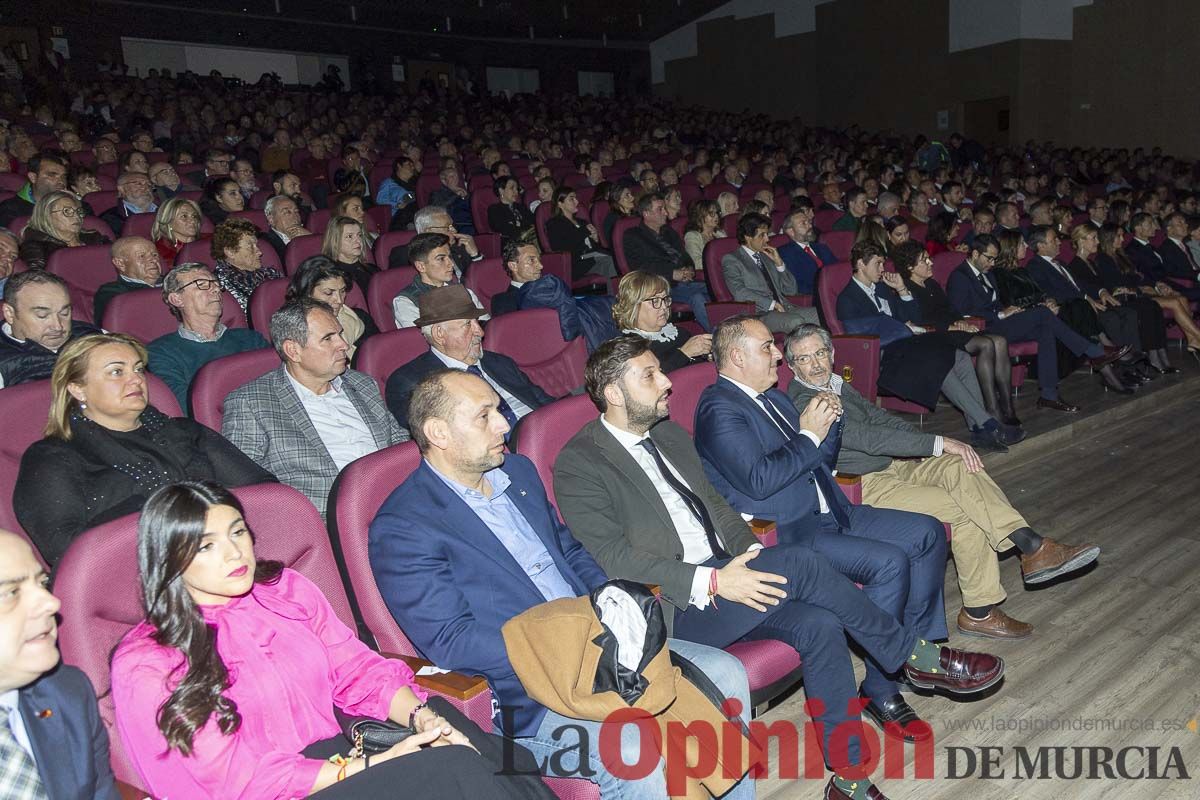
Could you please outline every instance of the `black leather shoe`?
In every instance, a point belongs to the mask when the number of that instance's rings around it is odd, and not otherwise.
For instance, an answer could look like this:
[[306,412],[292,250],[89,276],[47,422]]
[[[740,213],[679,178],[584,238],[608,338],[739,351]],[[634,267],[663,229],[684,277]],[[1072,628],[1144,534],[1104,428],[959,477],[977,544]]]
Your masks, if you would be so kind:
[[1036,402],[1036,408],[1043,408],[1068,413],[1076,413],[1080,411],[1080,407],[1066,402],[1059,399],[1052,400],[1040,396]]
[[860,690],[860,698],[868,702],[863,710],[885,734],[911,742],[925,741],[933,736],[932,727],[922,719],[900,694],[896,694],[882,703],[878,703],[866,697]]
[[977,451],[987,453],[1008,453],[1008,448],[997,429],[977,428],[971,431],[970,444]]
[[1006,445],[1011,445],[1019,443],[1027,437],[1027,433],[1018,425],[1010,425],[1006,423],[1001,423],[998,435],[1002,442]]

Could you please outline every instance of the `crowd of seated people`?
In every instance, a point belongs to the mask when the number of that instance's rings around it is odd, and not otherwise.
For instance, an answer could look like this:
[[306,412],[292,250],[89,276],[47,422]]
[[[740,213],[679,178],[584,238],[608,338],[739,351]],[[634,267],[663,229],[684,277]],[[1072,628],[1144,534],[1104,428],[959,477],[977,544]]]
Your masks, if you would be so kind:
[[[1013,344],[1037,343],[1038,411],[1078,412],[1057,387],[1082,362],[1121,395],[1169,374],[1168,338],[1177,334],[1199,361],[1200,237],[1195,166],[1156,151],[1038,146],[1016,151],[970,147],[956,134],[936,166],[923,162],[923,141],[682,108],[664,99],[466,98],[423,89],[419,95],[324,94],[112,76],[68,89],[106,97],[107,118],[36,104],[0,113],[0,170],[18,178],[0,189],[0,388],[49,379],[46,434],[23,454],[12,503],[16,518],[46,563],[54,565],[87,528],[142,510],[140,564],[147,618],[118,647],[111,667],[118,736],[147,789],[162,795],[291,797],[385,796],[400,781],[425,781],[439,796],[542,797],[542,784],[491,776],[485,733],[413,688],[412,674],[365,649],[300,574],[259,560],[231,487],[277,481],[296,488],[325,516],[334,482],[349,464],[413,440],[423,459],[381,508],[370,531],[371,565],[386,606],[416,646],[443,667],[485,675],[498,699],[518,711],[498,729],[550,772],[561,764],[553,726],[591,723],[532,700],[505,654],[504,623],[548,600],[586,597],[610,578],[660,585],[670,648],[694,661],[728,697],[749,697],[742,665],[719,649],[742,639],[778,639],[802,654],[806,691],[825,702],[830,731],[856,696],[877,723],[899,722],[920,739],[920,718],[897,688],[899,679],[957,694],[999,681],[1001,660],[931,644],[946,639],[944,522],[949,522],[962,599],[956,630],[991,639],[1027,638],[1034,629],[1003,612],[997,553],[1016,548],[1026,584],[1075,573],[1100,555],[1093,544],[1065,545],[1033,530],[987,474],[978,451],[1002,451],[1025,436],[1012,404]],[[489,320],[552,307],[564,342],[583,336],[590,357],[577,379],[600,415],[576,434],[555,465],[557,514],[531,461],[504,449],[532,413],[560,401],[512,354],[484,348]],[[881,337],[880,388],[932,409],[943,392],[966,418],[967,441],[925,434],[864,400],[832,370],[833,341],[817,319]],[[249,657],[238,627],[296,630],[298,663],[275,663],[270,670],[312,678],[322,652],[336,680],[310,680],[304,714],[225,668]],[[328,765],[339,735],[327,712],[367,676],[376,676],[373,699],[349,704],[361,714],[413,723],[414,737],[383,755]],[[219,433],[189,418],[197,375],[206,364],[254,351],[272,360],[268,370],[229,388]],[[98,329],[115,302],[154,288],[166,325],[152,342]],[[356,352],[381,331],[416,327],[428,350],[380,375],[354,369]],[[693,436],[666,418],[672,372],[711,360],[719,377],[702,393]],[[91,244],[106,271],[86,323],[54,253]],[[662,771],[628,782],[597,768],[601,796],[662,797]],[[19,540],[0,536],[0,576],[42,581]],[[846,265],[849,280],[833,308],[816,308],[824,269]],[[843,759],[828,751],[830,798],[858,798]],[[718,287],[755,312],[713,323],[707,311]],[[865,683],[846,682],[846,633],[868,654]],[[831,469],[861,474],[865,506],[844,503]],[[774,520],[781,544],[762,549],[739,513]],[[146,371],[164,380],[185,416],[156,410]],[[270,281],[280,301],[253,330],[253,297]],[[398,267],[415,275],[379,299],[371,288]],[[212,550],[246,568],[235,580],[214,575]],[[497,295],[482,291],[492,256],[509,280]],[[286,736],[265,738],[258,715],[287,720]],[[95,715],[87,687],[73,686],[80,715]],[[564,253],[565,275],[543,268],[545,253]],[[732,798],[754,796],[752,779],[725,786]],[[795,377],[785,394],[776,367],[785,359]],[[233,636],[186,638],[210,623]],[[42,592],[36,613],[54,615],[55,600]],[[164,703],[180,707],[176,721],[155,714]],[[735,611],[713,624],[717,598]],[[190,670],[167,680],[182,651]],[[473,552],[463,530],[492,549]],[[112,781],[99,758],[95,785]],[[434,741],[475,748],[423,748]]]

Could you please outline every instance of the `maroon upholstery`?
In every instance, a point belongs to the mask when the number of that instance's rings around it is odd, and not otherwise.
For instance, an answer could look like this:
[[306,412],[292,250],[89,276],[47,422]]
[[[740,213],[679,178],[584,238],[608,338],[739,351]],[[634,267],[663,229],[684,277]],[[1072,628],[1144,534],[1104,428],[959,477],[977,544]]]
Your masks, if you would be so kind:
[[[137,560],[137,515],[129,515],[86,531],[68,548],[55,572],[55,590],[62,603],[59,643],[64,662],[79,667],[88,675],[100,700],[100,712],[110,735],[111,760],[118,779],[137,785],[139,779],[125,755],[119,737],[113,729],[113,704],[109,689],[109,655],[128,630],[143,619]],[[353,628],[354,622],[323,523],[315,507],[299,492],[285,485],[272,483],[233,489],[246,511],[246,520],[255,535],[255,554],[261,559],[278,560],[312,580],[323,592],[341,621]]]
[[711,239],[704,247],[703,258],[704,274],[710,293],[715,301],[722,302],[734,302],[734,298],[725,281],[721,262],[725,255],[735,252],[740,245],[735,238],[729,237]]
[[152,240],[152,229],[157,216],[157,213],[141,213],[131,215],[126,219],[122,229],[122,236],[127,237],[136,236]]
[[4,172],[0,174],[0,189],[15,193],[20,191],[28,181],[25,172]]
[[840,293],[848,284],[851,278],[852,266],[848,263],[841,262],[826,265],[817,273],[817,296],[826,322],[831,334],[844,334],[845,330],[836,313],[837,298]]
[[[543,252],[540,257],[543,268],[543,274],[554,274],[570,286],[593,283],[595,281],[588,279],[582,279],[578,283],[572,280],[572,261],[569,253],[555,252]],[[600,278],[598,282],[604,282],[604,278]]]
[[280,358],[274,349],[268,347],[225,356],[206,363],[196,373],[189,388],[193,419],[219,432],[222,427],[224,404],[229,393],[280,366]]
[[952,251],[945,251],[932,256],[933,272],[932,277],[940,286],[945,287],[952,272],[967,259],[964,254]]
[[830,231],[820,235],[820,241],[828,247],[838,261],[849,261],[851,249],[854,243],[856,233],[852,231]]
[[500,201],[493,191],[491,184],[484,188],[474,189],[470,194],[470,209],[476,232],[480,234],[492,232],[488,223],[488,208]]
[[[638,265],[630,265],[625,257],[624,235],[627,231],[641,224],[640,217],[632,216],[617,220],[613,228],[612,241],[612,249],[617,270],[620,275],[624,275],[630,271],[638,269]],[[598,229],[602,231],[602,227],[597,225]]]
[[[128,333],[147,343],[159,337],[177,330],[179,323],[164,304],[161,289],[148,288],[115,296],[106,307],[101,327],[109,331]],[[229,293],[222,292],[222,321],[227,327],[247,327],[246,318],[236,300]]]
[[543,252],[550,252],[552,248],[547,236],[545,228],[547,222],[551,216],[555,205],[552,201],[540,203],[534,212],[535,227],[539,243]]
[[500,258],[502,254],[502,246],[501,235],[496,233],[479,233],[473,237],[479,252],[485,258]]
[[878,336],[840,335],[833,337],[835,353],[834,360],[834,369],[843,379],[849,383],[868,401],[874,402],[878,391],[877,384],[879,372],[880,346]]
[[668,376],[672,383],[669,399],[670,418],[686,430],[690,434],[694,434],[695,415],[701,392],[708,386],[715,382],[717,378],[716,367],[710,362],[689,365],[673,371]]
[[387,380],[396,369],[423,354],[429,349],[428,344],[418,328],[411,327],[379,333],[366,339],[356,352],[356,369],[374,378],[383,394],[385,390]]
[[183,245],[175,259],[175,265],[194,262],[205,264],[211,269],[215,269],[216,260],[211,253],[212,241],[208,238],[202,238]]
[[[82,226],[83,230],[93,230],[107,238],[111,241],[116,238],[113,233],[109,225],[103,220],[95,216],[88,216],[84,218]],[[23,236],[23,231],[30,220],[30,216],[18,216],[9,223],[8,228],[19,236]]]
[[323,237],[314,233],[314,234],[297,237],[289,241],[285,251],[284,266],[285,274],[292,275],[298,270],[300,264],[309,257],[321,254],[322,249]]
[[[0,391],[0,419],[4,420],[4,436],[0,436],[0,528],[12,531],[24,536],[13,511],[12,498],[21,458],[28,447],[42,438],[48,416],[50,401],[50,383],[48,379],[11,386]],[[156,375],[146,373],[150,402],[160,411],[170,416],[178,417],[183,416],[174,394]]]
[[[289,279],[283,278],[269,280],[258,286],[252,294],[248,306],[250,324],[252,328],[260,332],[264,337],[269,339],[269,324],[271,315],[284,305]],[[352,283],[345,301],[351,307],[367,310],[366,298],[357,284]]]
[[248,220],[258,228],[260,232],[264,233],[270,229],[269,223],[263,210],[247,208],[239,211],[230,212],[229,216]]
[[116,208],[121,201],[116,191],[102,191],[91,192],[84,196],[83,201],[87,203],[91,208],[94,214],[98,216],[111,209]]
[[842,211],[832,210],[817,210],[814,214],[814,226],[818,232],[823,233],[831,230],[833,224],[846,213]]
[[523,310],[503,315],[490,321],[485,330],[484,349],[510,356],[531,380],[551,396],[562,397],[583,385],[585,365],[587,354],[584,338],[578,337],[569,342],[563,341],[557,311],[549,307]]
[[322,236],[325,230],[331,217],[331,209],[314,209],[309,215],[305,227],[315,235]]
[[504,292],[510,287],[510,278],[505,270],[501,258],[485,258],[473,263],[467,271],[464,283],[467,288],[474,292],[490,315],[491,311],[491,300],[494,295]]
[[[711,326],[715,327],[727,318],[740,314],[755,314],[756,310],[754,303],[750,302],[741,303],[737,302],[712,302],[705,304]],[[677,327],[682,324],[677,322]]]
[[383,270],[388,269],[390,253],[393,248],[403,245],[407,245],[416,235],[414,231],[390,231],[380,235],[374,246],[375,263]]
[[110,245],[86,245],[79,247],[63,247],[51,253],[47,261],[47,271],[60,277],[68,284],[73,319],[94,322],[94,297],[100,286],[116,279],[116,273],[110,255]]
[[410,285],[417,275],[416,269],[410,266],[406,266],[383,271],[373,276],[368,286],[367,301],[367,309],[381,332],[396,330],[395,317],[392,308],[392,301],[399,293]]
[[740,220],[740,213],[736,212],[721,216],[720,225],[721,229],[726,235],[726,237],[736,240],[737,231],[737,227]]
[[519,421],[510,443],[517,452],[529,458],[535,466],[551,502],[556,502],[553,486],[553,466],[558,454],[570,439],[588,422],[596,418],[597,410],[586,393],[562,399],[529,413]]
[[611,250],[611,244],[607,239],[604,232],[604,221],[610,211],[610,207],[606,199],[603,198],[594,200],[590,210],[590,221],[596,227],[600,241],[600,245]]

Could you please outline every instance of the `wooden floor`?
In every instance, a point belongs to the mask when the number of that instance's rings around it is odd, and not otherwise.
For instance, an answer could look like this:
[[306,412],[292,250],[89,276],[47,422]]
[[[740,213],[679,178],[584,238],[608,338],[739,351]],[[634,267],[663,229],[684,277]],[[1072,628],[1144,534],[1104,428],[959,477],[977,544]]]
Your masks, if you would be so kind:
[[[987,456],[988,469],[1036,530],[1068,542],[1092,541],[1103,547],[1102,557],[1086,574],[1036,590],[1025,590],[1015,556],[1001,561],[1002,578],[1009,597],[1003,607],[1011,615],[1035,625],[1036,633],[1026,641],[1005,643],[959,636],[952,625],[961,603],[953,565],[947,568],[946,599],[952,645],[991,651],[1005,658],[1008,674],[998,690],[981,699],[963,703],[940,696],[908,695],[910,702],[935,729],[935,780],[912,778],[912,745],[908,745],[905,779],[884,779],[882,767],[873,777],[893,800],[1052,798],[1200,798],[1200,530],[1200,367],[1171,351],[1184,376],[1160,379],[1132,398],[1102,395],[1092,376],[1077,374],[1064,383],[1063,396],[1086,407],[1083,415],[1071,416],[1031,410],[1037,384],[1029,383],[1018,410],[1032,436],[1008,454]],[[1015,747],[1042,747],[1158,747],[1163,763],[1171,746],[1178,747],[1191,780],[1064,779],[1015,779]],[[999,764],[1006,777],[947,779],[948,747],[977,749],[984,746],[1004,748]],[[773,774],[759,781],[759,798],[820,798],[821,782],[781,780]],[[761,716],[765,722],[787,719],[802,725],[803,692],[797,692]],[[942,408],[925,421],[927,429],[961,436],[962,422],[952,409]],[[1128,762],[1133,772],[1146,767],[1146,756],[1134,753]]]

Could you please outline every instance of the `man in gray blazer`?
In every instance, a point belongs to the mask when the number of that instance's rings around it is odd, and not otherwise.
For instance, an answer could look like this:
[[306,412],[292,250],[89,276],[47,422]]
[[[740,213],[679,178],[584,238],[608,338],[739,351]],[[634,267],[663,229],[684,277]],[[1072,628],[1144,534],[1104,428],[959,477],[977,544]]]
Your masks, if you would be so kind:
[[1007,597],[1001,581],[997,554],[1017,546],[1025,583],[1040,584],[1088,565],[1098,557],[1100,548],[1093,545],[1066,545],[1036,533],[987,473],[979,456],[966,442],[922,432],[904,420],[875,406],[833,372],[833,341],[826,330],[813,324],[796,329],[788,338],[783,351],[795,377],[788,386],[788,395],[800,410],[805,408],[815,395],[832,391],[840,397],[845,420],[836,465],[839,472],[862,475],[863,502],[874,507],[926,513],[952,525],[951,545],[964,605],[957,618],[959,633],[995,639],[1022,639],[1033,633],[1033,626],[1008,616],[997,605]]
[[736,235],[741,246],[721,259],[721,267],[724,280],[735,301],[754,303],[761,320],[772,333],[786,333],[803,323],[816,323],[818,319],[815,307],[798,307],[787,298],[798,291],[794,277],[775,248],[769,244],[770,221],[766,216],[756,213],[748,213],[739,220]]
[[226,398],[222,434],[253,460],[308,497],[324,516],[331,486],[341,469],[353,460],[409,438],[384,403],[374,379],[348,368],[348,347],[332,309],[324,303],[303,297],[273,313],[270,324],[271,340],[282,361],[281,366],[234,391]]

